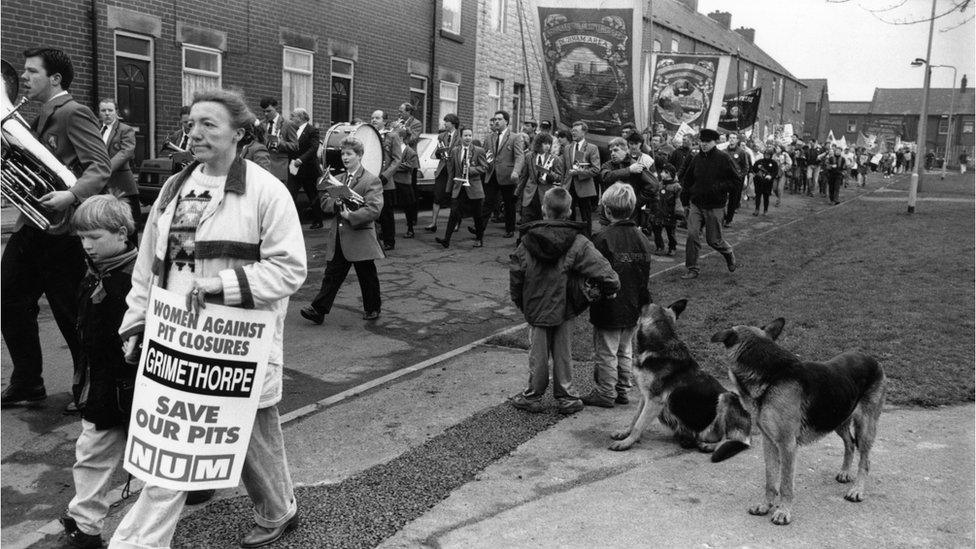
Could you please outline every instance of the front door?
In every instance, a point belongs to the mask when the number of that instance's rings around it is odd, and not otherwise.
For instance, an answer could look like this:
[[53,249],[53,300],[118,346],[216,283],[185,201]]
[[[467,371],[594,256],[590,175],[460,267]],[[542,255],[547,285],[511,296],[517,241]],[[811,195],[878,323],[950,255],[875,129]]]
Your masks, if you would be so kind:
[[135,128],[136,133],[135,166],[138,167],[142,161],[150,156],[149,146],[150,122],[150,92],[149,83],[150,65],[149,61],[118,56],[116,60],[117,74],[116,78],[119,115],[126,124]]

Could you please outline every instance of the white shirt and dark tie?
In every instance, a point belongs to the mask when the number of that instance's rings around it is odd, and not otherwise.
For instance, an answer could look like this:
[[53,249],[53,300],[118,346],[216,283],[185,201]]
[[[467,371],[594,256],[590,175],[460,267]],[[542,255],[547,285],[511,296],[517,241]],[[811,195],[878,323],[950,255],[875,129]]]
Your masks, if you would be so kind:
[[112,132],[114,125],[118,122],[102,126],[102,138],[105,144],[108,145],[109,139]]

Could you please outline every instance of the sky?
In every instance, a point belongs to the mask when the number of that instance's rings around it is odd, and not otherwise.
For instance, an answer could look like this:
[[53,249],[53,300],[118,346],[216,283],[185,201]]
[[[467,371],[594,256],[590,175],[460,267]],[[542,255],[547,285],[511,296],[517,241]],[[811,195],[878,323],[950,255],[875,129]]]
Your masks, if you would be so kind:
[[[893,25],[880,21],[878,16],[890,21],[911,21],[928,18],[933,7],[930,0],[727,0],[699,0],[699,13],[706,14],[717,10],[732,13],[732,28],[749,27],[756,29],[755,43],[798,78],[827,78],[831,101],[870,101],[875,88],[922,88],[924,73],[922,68],[909,66],[915,58],[925,58],[929,26],[928,22],[911,25]],[[976,86],[976,21],[969,21],[955,29],[945,30],[973,16],[976,9],[974,0],[964,13],[955,12],[935,21],[932,49],[932,65],[954,65],[957,70],[956,86],[966,73],[969,87]],[[932,68],[932,87],[952,87],[952,69]],[[963,0],[936,0],[936,13],[942,13]],[[874,14],[870,10],[892,9]]]

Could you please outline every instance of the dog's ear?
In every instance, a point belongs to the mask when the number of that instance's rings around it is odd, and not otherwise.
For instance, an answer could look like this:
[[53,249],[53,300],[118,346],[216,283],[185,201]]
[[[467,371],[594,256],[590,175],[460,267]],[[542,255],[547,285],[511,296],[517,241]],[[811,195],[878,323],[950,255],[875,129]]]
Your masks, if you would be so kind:
[[674,312],[676,320],[680,315],[685,309],[687,304],[687,299],[681,299],[674,302],[667,307]]
[[779,337],[782,332],[783,328],[785,324],[785,318],[780,317],[763,327],[763,331],[774,341]]
[[722,342],[727,347],[731,347],[737,344],[738,340],[738,334],[732,329],[728,329],[716,333],[711,336],[711,342],[716,343]]

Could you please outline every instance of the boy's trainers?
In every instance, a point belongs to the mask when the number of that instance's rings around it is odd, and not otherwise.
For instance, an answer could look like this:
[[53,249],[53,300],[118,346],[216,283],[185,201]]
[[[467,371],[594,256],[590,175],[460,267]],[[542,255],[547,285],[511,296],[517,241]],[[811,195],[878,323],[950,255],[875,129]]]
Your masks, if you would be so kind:
[[580,411],[584,408],[584,403],[580,400],[573,400],[566,402],[560,402],[557,407],[557,411],[561,414],[567,415],[574,414]]
[[615,403],[614,399],[600,395],[595,390],[582,398],[582,403],[587,406],[593,406],[607,408],[613,408]]
[[521,392],[510,399],[511,405],[517,409],[533,413],[540,413],[546,410],[542,402],[542,398],[532,399],[526,398]]

